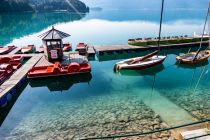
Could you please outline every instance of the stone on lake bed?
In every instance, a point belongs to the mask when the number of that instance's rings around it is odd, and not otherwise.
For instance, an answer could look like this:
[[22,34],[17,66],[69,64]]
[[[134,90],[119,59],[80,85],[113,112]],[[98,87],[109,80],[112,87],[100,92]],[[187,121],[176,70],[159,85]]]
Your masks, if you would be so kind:
[[[102,135],[107,136],[119,132],[123,134],[131,132],[150,132],[153,128],[158,129],[162,128],[163,124],[160,116],[154,112],[135,96],[129,97],[129,101],[126,97],[117,97],[117,99],[113,98],[112,96],[108,97],[106,95],[105,99],[98,102],[97,97],[84,101],[85,105],[81,104],[71,103],[70,105],[67,101],[64,105],[63,102],[55,103],[55,107],[58,103],[60,108],[64,107],[72,111],[71,113],[67,110],[61,114],[56,114],[61,110],[57,109],[53,110],[53,113],[46,110],[49,108],[47,105],[43,105],[43,110],[45,111],[39,110],[40,113],[32,117],[41,119],[35,119],[31,122],[30,116],[24,121],[26,122],[21,125],[21,129],[19,128],[16,130],[17,134],[21,131],[23,135],[26,135],[29,130],[27,126],[40,126],[43,134],[49,130],[51,130],[54,132],[59,133],[59,136],[63,138],[75,140],[81,138],[101,136]],[[31,127],[30,133],[35,133],[38,131]],[[34,138],[37,139],[36,135]],[[105,102],[104,100],[108,100]],[[69,105],[69,109],[67,106]]]

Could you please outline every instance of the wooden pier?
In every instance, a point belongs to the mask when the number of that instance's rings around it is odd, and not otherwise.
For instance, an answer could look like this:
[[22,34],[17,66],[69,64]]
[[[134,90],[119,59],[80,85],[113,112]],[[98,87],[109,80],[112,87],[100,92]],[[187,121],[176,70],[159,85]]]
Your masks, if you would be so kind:
[[[157,50],[158,48],[158,46],[153,45],[145,46],[141,46],[125,45],[102,45],[100,46],[95,46],[94,48],[96,52],[98,55],[102,55],[106,52],[107,53],[112,53],[114,52],[119,53],[133,51],[138,51],[153,50]],[[160,45],[160,49],[179,49],[184,48],[199,47],[200,43],[201,42],[194,42],[190,43],[186,43],[174,44]],[[207,46],[209,45],[209,41],[206,41],[202,43],[202,46]]]
[[20,53],[21,47],[18,47],[16,48],[7,54],[17,54],[19,51]]
[[201,123],[193,125],[177,128],[172,130],[172,133],[173,137],[177,139],[178,140],[190,139],[199,140],[205,140],[210,139],[210,135],[207,134],[210,132],[210,126],[209,122],[203,122],[205,123]]
[[88,45],[87,51],[88,57],[95,57],[96,52],[95,51],[94,46]]
[[[12,95],[15,94],[15,90],[19,88],[21,88],[21,86],[26,79],[26,76],[29,70],[39,61],[42,56],[43,55],[31,55],[31,58],[21,67],[10,76],[0,87],[0,105],[3,106],[7,104],[11,99]],[[28,56],[29,58],[29,55]]]

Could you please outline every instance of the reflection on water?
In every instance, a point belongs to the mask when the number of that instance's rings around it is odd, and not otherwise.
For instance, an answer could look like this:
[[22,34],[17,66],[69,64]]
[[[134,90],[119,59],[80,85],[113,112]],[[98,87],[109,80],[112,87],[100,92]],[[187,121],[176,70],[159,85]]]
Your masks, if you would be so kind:
[[175,63],[175,66],[176,64],[178,68],[182,67],[181,68],[191,69],[195,69],[201,67],[203,67],[209,64],[209,62],[208,61],[204,61],[204,62],[192,65],[186,64],[181,64],[178,62]]
[[[148,21],[152,22],[159,23],[160,13],[160,9],[156,9],[152,8],[154,9],[109,9],[111,10],[104,9],[101,11],[91,11],[88,16],[85,17],[85,19],[92,19],[92,18],[105,20],[114,21],[135,21],[139,20],[144,21]],[[164,14],[164,22],[172,24],[173,22],[178,21],[188,21],[190,20],[195,22],[199,20],[204,20],[206,11],[206,9],[165,9]]]
[[60,12],[56,13],[9,13],[5,13],[0,15],[0,27],[1,25],[0,32],[0,44],[3,45],[4,45],[11,42],[12,41],[17,38],[21,38],[21,37],[39,32],[52,25],[56,24],[60,22],[74,22],[72,21],[83,19],[81,18],[85,17],[85,14],[81,14],[79,15],[75,13],[62,12],[58,13]]
[[30,80],[29,84],[32,88],[39,87],[46,87],[48,88],[50,92],[56,91],[60,91],[69,90],[73,84],[87,82],[85,83],[89,83],[91,81],[92,77],[92,75],[90,74],[84,74],[82,75],[77,75],[65,76],[55,77],[51,77],[43,79],[36,79]]
[[[103,13],[98,12],[88,13],[82,20],[78,20],[82,18],[78,15],[70,13],[41,13],[33,15],[29,13],[25,15],[11,15],[13,18],[10,19],[10,15],[2,15],[4,22],[1,23],[2,25],[0,36],[1,36],[0,44],[14,44],[18,46],[21,46],[29,44],[34,44],[40,46],[42,42],[37,36],[41,33],[45,31],[50,28],[52,28],[48,26],[54,25],[57,29],[62,30],[66,32],[72,36],[65,39],[64,42],[71,42],[74,48],[78,42],[84,42],[95,45],[108,44],[127,44],[127,39],[132,38],[157,37],[159,25],[157,21],[159,21],[159,15],[155,15],[158,19],[153,20],[148,18],[152,16],[143,13],[139,15],[139,13],[131,10],[126,13],[131,16],[125,16],[126,11],[121,10],[117,11],[113,10],[108,12],[109,14],[104,17]],[[177,14],[170,12],[168,16],[172,19],[167,22],[163,22],[163,36],[187,35],[192,36],[194,32],[199,33],[201,32],[203,25],[203,20],[198,15],[194,18],[185,18],[190,17],[192,13],[183,12],[187,15],[184,18],[180,13],[180,17],[174,18]],[[143,11],[152,15],[157,11],[148,11]],[[133,16],[137,19],[132,19],[128,18]],[[123,18],[117,16],[121,16],[126,17],[122,20],[119,20]]]
[[164,66],[165,65],[162,64],[149,68],[141,70],[120,70],[116,71],[116,74],[120,75],[124,76],[122,75],[131,76],[138,76],[149,75],[153,76],[162,71],[163,69],[164,71]]

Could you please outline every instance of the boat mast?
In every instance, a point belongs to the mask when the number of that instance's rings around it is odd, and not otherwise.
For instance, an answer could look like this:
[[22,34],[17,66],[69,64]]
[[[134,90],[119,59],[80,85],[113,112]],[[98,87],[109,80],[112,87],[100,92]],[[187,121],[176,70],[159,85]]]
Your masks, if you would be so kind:
[[159,31],[158,44],[158,53],[160,50],[160,42],[161,34],[162,26],[163,12],[164,4],[164,0],[162,0],[161,12],[160,23]]
[[210,1],[209,3],[207,12],[204,26],[201,39],[200,45],[198,50],[194,58],[193,57],[193,61],[194,61],[201,50],[202,48],[202,44],[205,30],[208,18],[210,10]]

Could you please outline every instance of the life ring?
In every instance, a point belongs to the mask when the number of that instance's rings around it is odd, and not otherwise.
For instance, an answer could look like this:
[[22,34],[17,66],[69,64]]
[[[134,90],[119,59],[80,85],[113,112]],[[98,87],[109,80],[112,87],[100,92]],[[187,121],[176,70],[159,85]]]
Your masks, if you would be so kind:
[[7,102],[10,102],[12,99],[12,94],[10,93],[9,92],[6,96]]
[[0,107],[2,108],[6,106],[7,104],[7,100],[4,96],[4,98],[0,99]]

